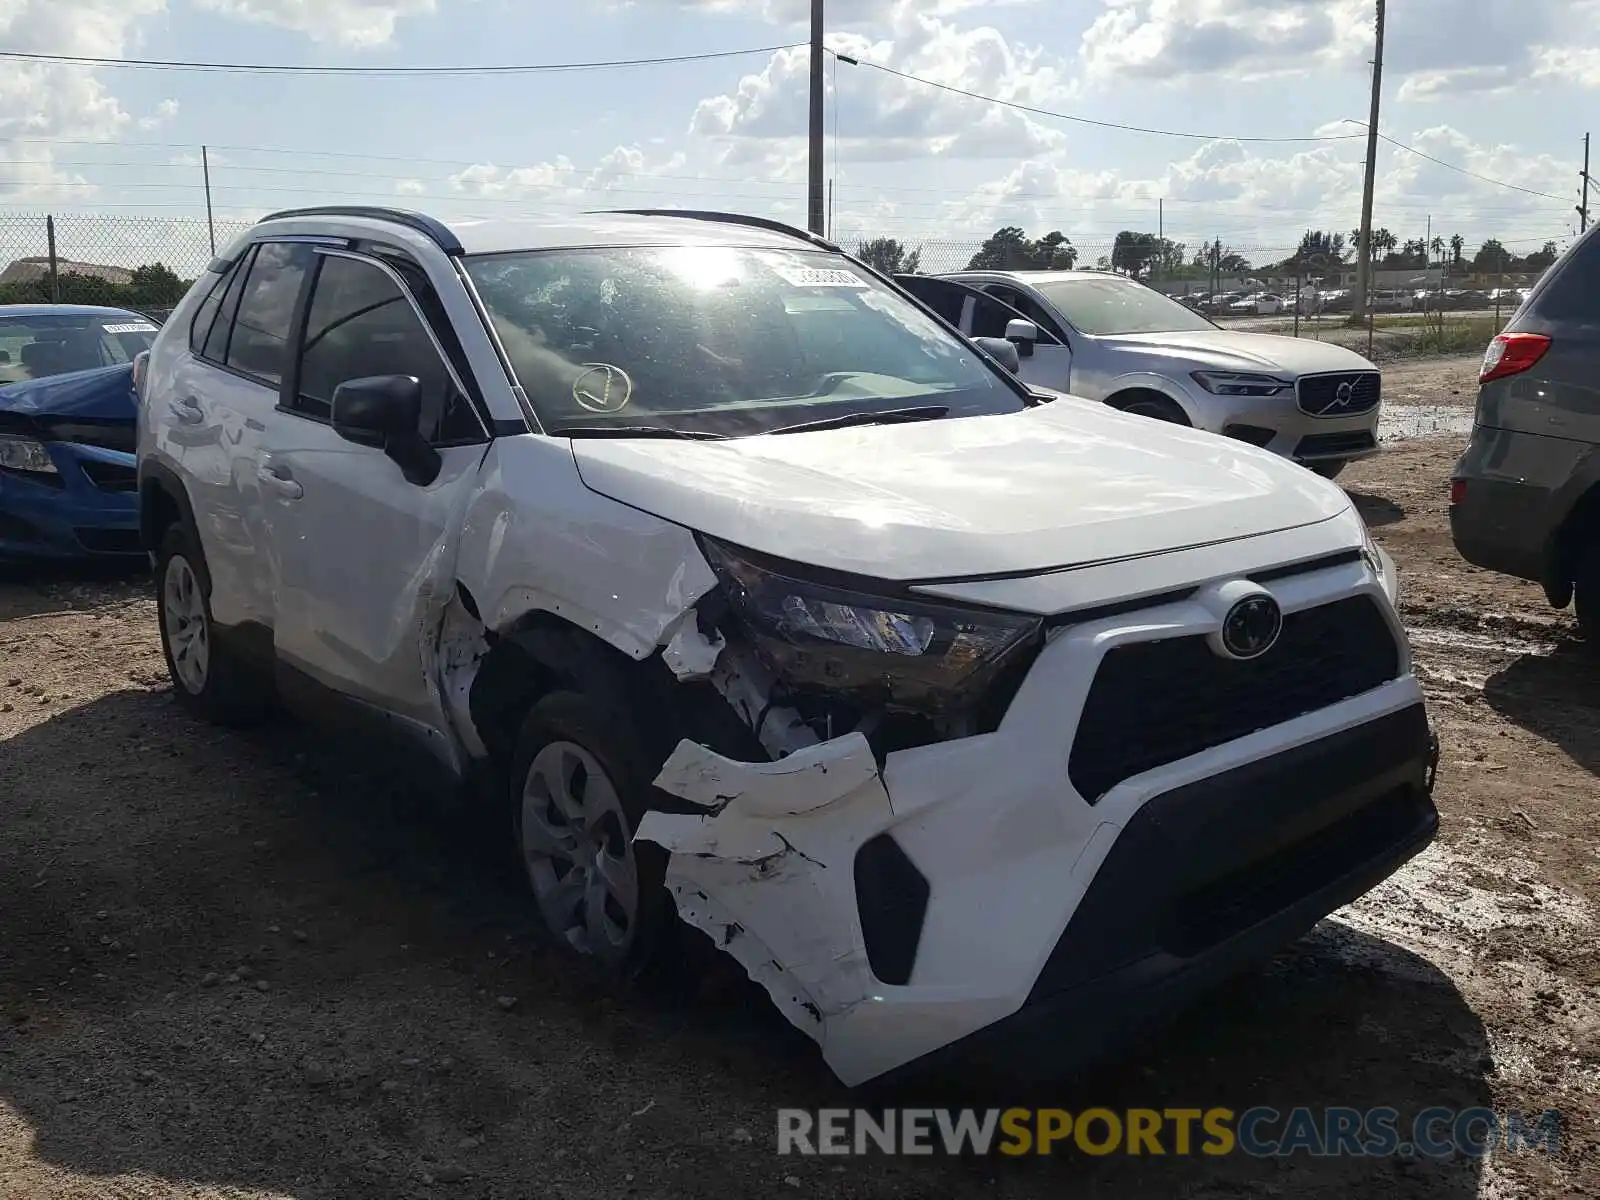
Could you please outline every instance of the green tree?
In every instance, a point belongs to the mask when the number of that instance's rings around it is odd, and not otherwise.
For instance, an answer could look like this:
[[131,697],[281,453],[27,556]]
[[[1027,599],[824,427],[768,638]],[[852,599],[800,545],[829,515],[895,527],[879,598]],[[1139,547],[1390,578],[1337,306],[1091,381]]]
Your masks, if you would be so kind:
[[856,257],[886,274],[917,274],[920,264],[920,250],[910,250],[899,240],[887,237],[865,240],[858,245]]
[[1552,241],[1547,241],[1540,250],[1526,255],[1522,261],[1524,268],[1531,272],[1542,272],[1554,263],[1559,254],[1556,244]]
[[1029,239],[1021,227],[1007,226],[998,230],[982,243],[967,265],[967,270],[1072,269],[1076,264],[1078,251],[1061,231],[1053,231],[1036,240]]
[[1451,252],[1451,262],[1453,267],[1458,269],[1464,264],[1464,254],[1465,238],[1458,232],[1452,236],[1449,241]]
[[1154,234],[1125,230],[1118,233],[1114,240],[1111,256],[1112,268],[1137,278],[1146,275],[1152,266],[1164,258],[1164,242]]
[[1511,269],[1515,259],[1498,239],[1488,238],[1482,244],[1472,260],[1473,269],[1479,273],[1491,273]]

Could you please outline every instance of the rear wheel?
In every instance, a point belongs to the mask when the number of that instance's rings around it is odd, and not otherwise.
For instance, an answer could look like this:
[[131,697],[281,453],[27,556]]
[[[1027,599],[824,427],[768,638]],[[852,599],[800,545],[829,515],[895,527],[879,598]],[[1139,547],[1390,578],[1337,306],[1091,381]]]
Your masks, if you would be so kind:
[[158,623],[162,645],[177,702],[197,716],[217,724],[232,725],[245,723],[260,716],[271,704],[271,688],[263,676],[217,641],[209,600],[209,585],[202,553],[180,524],[172,524],[164,533],[157,556],[156,573]]

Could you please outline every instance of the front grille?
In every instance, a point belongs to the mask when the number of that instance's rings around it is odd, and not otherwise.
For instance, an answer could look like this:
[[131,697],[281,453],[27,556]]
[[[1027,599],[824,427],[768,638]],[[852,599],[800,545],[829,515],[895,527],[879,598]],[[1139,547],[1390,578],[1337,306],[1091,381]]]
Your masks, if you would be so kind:
[[46,440],[67,442],[132,453],[136,451],[136,428],[133,419],[99,421],[80,418],[71,419],[41,418]]
[[116,554],[141,554],[144,549],[138,529],[106,529],[81,527],[74,530],[75,536],[84,549],[93,553]]
[[1123,780],[1349,698],[1396,678],[1400,668],[1400,649],[1380,609],[1368,596],[1357,596],[1286,615],[1278,643],[1261,658],[1239,661],[1216,656],[1203,634],[1122,645],[1108,651],[1090,688],[1069,759],[1069,776],[1075,789],[1091,804]]
[[1345,417],[1369,412],[1378,405],[1381,397],[1381,375],[1377,372],[1344,372],[1304,376],[1296,383],[1299,408],[1308,415],[1324,417]]
[[1370,450],[1376,447],[1376,441],[1371,431],[1364,430],[1346,432],[1308,435],[1300,439],[1294,450],[1294,457],[1300,459],[1324,456],[1350,455]]
[[94,485],[104,491],[117,492],[132,492],[137,490],[137,473],[134,467],[92,460],[83,460],[80,464],[82,470]]

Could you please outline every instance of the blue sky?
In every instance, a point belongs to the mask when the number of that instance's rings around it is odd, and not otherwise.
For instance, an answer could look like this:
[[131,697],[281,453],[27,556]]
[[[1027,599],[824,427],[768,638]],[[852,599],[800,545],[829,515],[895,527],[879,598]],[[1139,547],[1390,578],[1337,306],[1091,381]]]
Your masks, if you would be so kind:
[[[1371,0],[829,0],[829,43],[868,62],[1025,105],[1120,123],[1212,135],[1180,139],[1095,128],[965,99],[863,66],[840,65],[830,101],[829,175],[836,179],[835,233],[888,233],[912,242],[974,242],[1001,224],[1063,230],[1093,258],[1120,228],[1156,229],[1159,197],[1165,233],[1194,245],[1213,236],[1266,260],[1312,226],[1348,231],[1358,223],[1362,139],[1371,49]],[[217,214],[238,220],[302,202],[391,202],[458,215],[650,204],[698,204],[803,220],[806,58],[796,50],[664,66],[541,75],[369,77],[245,75],[7,62],[0,72],[0,235],[10,210],[192,219],[204,212],[197,148],[209,144]],[[1555,199],[1486,183],[1384,144],[1375,221],[1403,238],[1461,232],[1471,247],[1492,234],[1523,250],[1571,231],[1585,117],[1600,89],[1600,7],[1594,0],[1393,0],[1382,131],[1445,162]],[[804,42],[807,0],[522,0],[10,0],[0,6],[0,49],[67,55],[363,66],[424,66],[635,58]],[[1232,139],[1338,137],[1300,144]]]

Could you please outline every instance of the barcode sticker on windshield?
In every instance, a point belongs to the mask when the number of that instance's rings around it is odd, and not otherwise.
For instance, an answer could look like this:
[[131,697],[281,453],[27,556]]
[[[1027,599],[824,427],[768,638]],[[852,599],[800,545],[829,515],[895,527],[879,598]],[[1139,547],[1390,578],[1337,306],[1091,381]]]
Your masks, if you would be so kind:
[[116,334],[150,332],[158,332],[157,326],[148,322],[131,322],[133,323],[109,324],[103,326],[104,331],[109,334]]
[[869,286],[863,279],[851,271],[839,269],[799,268],[785,266],[775,268],[780,276],[792,285],[800,287],[844,287],[864,289]]

